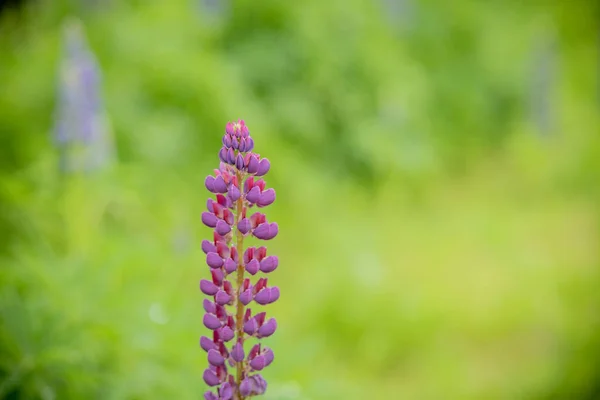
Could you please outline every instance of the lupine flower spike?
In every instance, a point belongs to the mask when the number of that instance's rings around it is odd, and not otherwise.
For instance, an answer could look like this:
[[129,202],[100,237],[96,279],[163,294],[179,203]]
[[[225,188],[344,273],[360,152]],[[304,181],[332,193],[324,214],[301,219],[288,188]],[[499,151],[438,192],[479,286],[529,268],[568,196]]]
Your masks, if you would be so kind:
[[203,223],[214,230],[212,241],[204,240],[202,246],[212,278],[200,280],[200,290],[210,298],[204,300],[204,325],[212,331],[212,335],[200,337],[200,346],[207,354],[209,366],[204,372],[203,378],[207,385],[216,388],[216,392],[207,391],[204,396],[206,400],[243,400],[266,392],[267,383],[259,372],[272,363],[274,359],[273,351],[259,342],[252,347],[245,346],[247,338],[263,339],[272,335],[278,327],[275,318],[267,318],[265,312],[253,313],[249,307],[253,301],[261,306],[273,303],[280,297],[279,287],[269,286],[267,277],[261,277],[253,283],[246,273],[253,276],[259,273],[267,274],[278,268],[278,256],[268,254],[265,246],[244,248],[244,239],[253,236],[262,240],[272,240],[278,233],[278,223],[268,222],[265,215],[259,211],[252,211],[269,205],[275,201],[275,189],[267,189],[265,181],[261,178],[270,170],[270,161],[253,152],[254,142],[244,121],[240,120],[236,123],[228,122],[222,141],[223,145],[219,152],[220,167],[205,179],[205,187],[216,196],[207,200],[207,211],[203,212],[201,218]]

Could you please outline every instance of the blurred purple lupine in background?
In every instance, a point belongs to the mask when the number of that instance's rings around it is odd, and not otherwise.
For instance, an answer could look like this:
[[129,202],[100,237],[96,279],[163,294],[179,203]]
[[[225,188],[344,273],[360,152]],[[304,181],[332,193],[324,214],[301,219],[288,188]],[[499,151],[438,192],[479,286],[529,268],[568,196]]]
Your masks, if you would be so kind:
[[384,14],[384,17],[394,30],[398,32],[402,32],[411,28],[412,28],[415,22],[416,5],[413,0],[379,0],[381,4],[380,5]]
[[205,22],[209,24],[217,24],[222,22],[227,19],[229,12],[230,5],[228,0],[196,0],[199,11]]
[[278,256],[268,255],[266,247],[244,247],[244,239],[251,235],[262,240],[274,239],[278,232],[278,224],[267,222],[265,215],[257,211],[249,215],[252,207],[261,208],[275,202],[275,189],[265,189],[265,182],[262,178],[270,169],[270,161],[252,152],[254,144],[244,121],[240,120],[236,123],[228,123],[222,140],[223,146],[219,152],[220,166],[215,172],[215,176],[208,176],[205,181],[206,188],[216,195],[216,199],[209,198],[207,204],[208,211],[202,214],[203,223],[214,230],[214,241],[203,240],[202,246],[211,274],[212,280],[200,280],[200,290],[214,301],[204,299],[204,326],[213,331],[212,340],[204,335],[200,340],[200,345],[207,353],[209,368],[204,371],[203,379],[209,386],[218,387],[217,394],[210,391],[205,393],[205,400],[240,400],[266,392],[267,383],[258,372],[270,365],[274,358],[273,351],[260,343],[244,348],[246,341],[251,338],[261,339],[270,336],[275,332],[277,325],[275,318],[268,319],[265,312],[254,313],[247,307],[252,301],[261,306],[275,302],[280,296],[278,287],[268,285],[268,279],[262,276],[253,284],[249,278],[244,278],[245,271],[254,276],[259,272],[270,273],[278,267]]
[[62,172],[93,171],[108,165],[113,161],[114,155],[113,142],[108,120],[101,96],[101,79],[100,70],[94,55],[88,46],[82,24],[77,20],[70,20],[65,23],[63,30],[63,56],[60,67],[58,85],[58,95],[54,133],[54,142],[60,153],[60,167]]
[[541,136],[547,136],[551,134],[556,123],[553,98],[556,84],[557,66],[557,60],[556,41],[554,36],[549,32],[544,32],[534,45],[532,67],[532,80],[530,104],[532,117],[537,130]]

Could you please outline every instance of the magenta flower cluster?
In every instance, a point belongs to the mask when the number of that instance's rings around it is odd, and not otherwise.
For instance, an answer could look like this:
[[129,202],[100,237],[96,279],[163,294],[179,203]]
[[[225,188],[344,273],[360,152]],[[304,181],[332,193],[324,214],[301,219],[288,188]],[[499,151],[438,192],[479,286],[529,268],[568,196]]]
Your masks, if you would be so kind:
[[272,363],[274,358],[273,350],[257,342],[248,351],[246,344],[248,339],[262,339],[272,335],[278,326],[275,318],[267,318],[265,312],[254,313],[248,306],[253,302],[261,306],[271,304],[280,297],[279,287],[269,286],[267,277],[261,277],[254,283],[245,273],[253,276],[260,272],[267,274],[278,268],[278,257],[267,253],[265,246],[244,248],[244,240],[252,236],[261,240],[270,240],[278,234],[278,225],[267,221],[265,214],[255,210],[272,204],[276,198],[274,188],[267,189],[265,181],[261,178],[270,170],[270,161],[253,152],[254,142],[243,119],[235,123],[228,123],[222,140],[223,146],[219,152],[220,165],[213,176],[208,176],[205,181],[206,188],[216,196],[207,201],[207,211],[202,214],[202,222],[214,230],[212,241],[204,240],[202,246],[212,279],[201,279],[200,290],[210,298],[204,300],[204,311],[203,324],[212,331],[212,338],[202,336],[199,344],[207,353],[209,367],[204,371],[203,378],[207,385],[216,388],[216,393],[208,390],[204,396],[206,400],[243,400],[251,396],[261,395],[266,391],[267,383],[259,372]]

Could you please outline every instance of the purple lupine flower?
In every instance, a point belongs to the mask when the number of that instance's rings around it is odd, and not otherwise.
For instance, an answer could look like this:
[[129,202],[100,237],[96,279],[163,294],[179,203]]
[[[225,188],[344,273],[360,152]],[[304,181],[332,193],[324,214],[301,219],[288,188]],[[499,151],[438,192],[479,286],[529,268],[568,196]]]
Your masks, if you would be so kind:
[[114,147],[107,116],[101,99],[101,82],[100,69],[93,53],[87,44],[82,25],[78,20],[72,20],[65,24],[64,33],[64,54],[62,58],[58,86],[58,100],[56,110],[56,118],[53,139],[60,155],[61,171],[89,171],[98,169],[109,164],[114,158]]
[[[253,207],[260,209],[273,203],[276,198],[275,190],[267,187],[263,177],[270,169],[271,165],[268,159],[253,153],[254,142],[243,119],[235,123],[229,122],[226,126],[219,155],[220,167],[214,170],[214,175],[207,176],[204,183],[207,190],[216,196],[207,200],[207,210],[201,214],[202,223],[213,230],[213,241],[203,240],[202,247],[212,279],[201,279],[200,290],[212,300],[205,299],[203,323],[207,328],[213,331],[212,340],[205,336],[200,338],[200,347],[206,352],[209,366],[204,372],[203,378],[207,385],[217,388],[216,393],[209,391],[205,393],[205,399],[224,400],[234,399],[240,400],[266,392],[267,383],[258,372],[270,365],[274,359],[273,351],[259,343],[248,352],[244,350],[245,340],[251,337],[258,339],[269,337],[276,331],[277,325],[275,318],[267,318],[266,312],[253,313],[247,306],[252,302],[262,306],[270,304],[280,299],[280,289],[276,286],[269,286],[267,277],[261,277],[254,283],[244,273],[254,276],[260,272],[267,274],[273,272],[279,265],[278,256],[268,254],[265,246],[244,248],[244,240],[251,235],[262,240],[272,240],[278,233],[278,223],[269,222],[265,214],[259,211],[251,212]],[[226,344],[235,338],[231,345]]]

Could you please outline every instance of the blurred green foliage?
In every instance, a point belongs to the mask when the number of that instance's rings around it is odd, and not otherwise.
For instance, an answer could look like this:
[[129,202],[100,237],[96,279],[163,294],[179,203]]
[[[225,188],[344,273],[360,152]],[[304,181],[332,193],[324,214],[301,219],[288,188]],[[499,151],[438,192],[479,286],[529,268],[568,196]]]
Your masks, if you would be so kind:
[[[278,191],[278,201],[268,211],[270,220],[280,222],[281,234],[269,246],[282,263],[271,279],[282,288],[282,299],[270,309],[281,327],[269,342],[277,358],[266,374],[269,399],[592,399],[600,397],[600,278],[598,252],[600,157],[598,82],[598,3],[588,1],[532,3],[413,0],[408,15],[394,15],[384,1],[348,0],[289,2],[239,0],[213,14],[202,8],[200,1],[114,1],[110,4],[41,1],[0,18],[0,356],[0,399],[199,399],[205,388],[200,375],[207,361],[196,341],[205,332],[198,281],[208,273],[198,243],[210,233],[198,220],[207,196],[202,180],[215,166],[225,121],[245,117],[261,154],[273,161],[267,182]],[[119,163],[98,173],[60,175],[56,150],[51,143],[63,20],[79,15],[103,71],[103,93],[116,140]],[[556,75],[548,79],[552,130],[541,135],[530,105],[536,42],[556,41]]]

